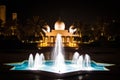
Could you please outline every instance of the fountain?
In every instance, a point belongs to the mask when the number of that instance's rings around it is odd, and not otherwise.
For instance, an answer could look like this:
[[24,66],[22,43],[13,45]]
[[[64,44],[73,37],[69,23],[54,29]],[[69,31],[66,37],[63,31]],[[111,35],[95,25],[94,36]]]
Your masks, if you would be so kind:
[[44,61],[44,55],[42,54],[39,55],[39,53],[36,53],[34,62],[33,59],[33,55],[31,53],[28,60],[28,67],[29,69],[33,69],[37,70],[38,69],[43,65]]
[[31,68],[34,66],[33,57],[32,53],[31,55],[30,53],[28,61],[29,63],[28,62],[28,67]]
[[[10,69],[13,70],[31,70],[35,71],[35,70],[39,71],[37,70],[48,72],[59,74],[63,74],[63,73],[65,74],[78,71],[108,71],[110,70],[105,67],[106,66],[111,66],[114,64],[96,63],[95,61],[91,60],[89,55],[88,54],[82,55],[81,55],[77,52],[74,53],[72,60],[65,60],[64,55],[63,47],[62,46],[62,41],[61,36],[62,35],[58,34],[56,40],[54,51],[52,55],[52,59],[50,60],[45,60],[45,58],[42,52],[41,54],[37,53],[36,52],[35,59],[32,54],[30,54],[28,60],[24,60],[23,62],[17,63],[8,63],[6,64],[14,67]],[[78,74],[77,72],[76,74]]]

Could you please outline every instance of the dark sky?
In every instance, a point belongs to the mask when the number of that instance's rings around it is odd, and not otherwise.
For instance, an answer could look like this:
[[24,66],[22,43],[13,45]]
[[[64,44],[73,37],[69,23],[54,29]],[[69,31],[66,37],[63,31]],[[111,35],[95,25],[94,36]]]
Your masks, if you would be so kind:
[[88,22],[88,23],[96,21],[97,17],[102,16],[120,16],[120,2],[119,4],[118,0],[87,0],[0,0],[1,5],[2,4],[5,4],[7,7],[7,15],[10,16],[12,12],[17,12],[20,19],[29,18],[33,16],[37,15],[49,21],[50,20],[55,20],[59,18],[60,17],[65,21],[71,21],[79,20],[84,22]]

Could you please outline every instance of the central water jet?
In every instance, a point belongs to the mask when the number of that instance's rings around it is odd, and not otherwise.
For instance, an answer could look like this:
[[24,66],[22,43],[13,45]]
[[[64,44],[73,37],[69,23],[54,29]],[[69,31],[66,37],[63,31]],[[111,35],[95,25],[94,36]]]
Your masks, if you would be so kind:
[[65,61],[63,51],[62,43],[62,39],[60,34],[57,34],[56,41],[53,54],[52,57],[52,58],[54,62],[54,67],[55,71],[59,72],[63,72],[65,69]]

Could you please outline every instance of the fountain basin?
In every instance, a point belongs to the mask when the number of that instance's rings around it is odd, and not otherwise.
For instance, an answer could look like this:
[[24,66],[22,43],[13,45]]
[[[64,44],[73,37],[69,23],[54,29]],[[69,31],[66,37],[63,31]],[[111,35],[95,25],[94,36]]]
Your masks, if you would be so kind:
[[87,67],[89,68],[85,67],[81,68],[76,66],[77,65],[73,64],[71,60],[65,60],[65,67],[63,70],[62,68],[60,72],[57,67],[57,70],[54,65],[54,62],[51,60],[46,60],[43,65],[42,64],[39,68],[35,69],[37,68],[29,68],[28,65],[28,60],[23,60],[25,61],[14,63],[8,63],[5,65],[14,66],[9,70],[29,70],[38,71],[36,70],[42,71],[54,73],[60,74],[73,72],[80,71],[108,71],[110,70],[105,67],[107,66],[111,66],[114,64],[100,63],[96,63],[95,61],[91,61],[91,67]]

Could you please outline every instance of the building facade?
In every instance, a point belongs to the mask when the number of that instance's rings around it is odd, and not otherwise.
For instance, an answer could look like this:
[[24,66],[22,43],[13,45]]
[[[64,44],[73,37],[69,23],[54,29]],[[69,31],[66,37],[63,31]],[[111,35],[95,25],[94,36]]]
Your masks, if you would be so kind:
[[45,34],[44,38],[42,38],[44,39],[40,41],[39,47],[50,46],[54,46],[57,34],[60,34],[62,37],[63,46],[66,47],[78,47],[77,43],[78,45],[77,41],[74,40],[74,37],[79,37],[79,35],[78,34],[74,34],[74,33],[77,29],[76,28],[74,29],[70,27],[69,30],[65,30],[65,26],[64,22],[60,21],[56,21],[54,27],[53,31],[52,29],[51,31],[50,28],[48,25],[46,26],[45,27],[43,30]]
[[0,5],[0,19],[4,22],[2,23],[3,25],[6,21],[6,6],[4,5]]

